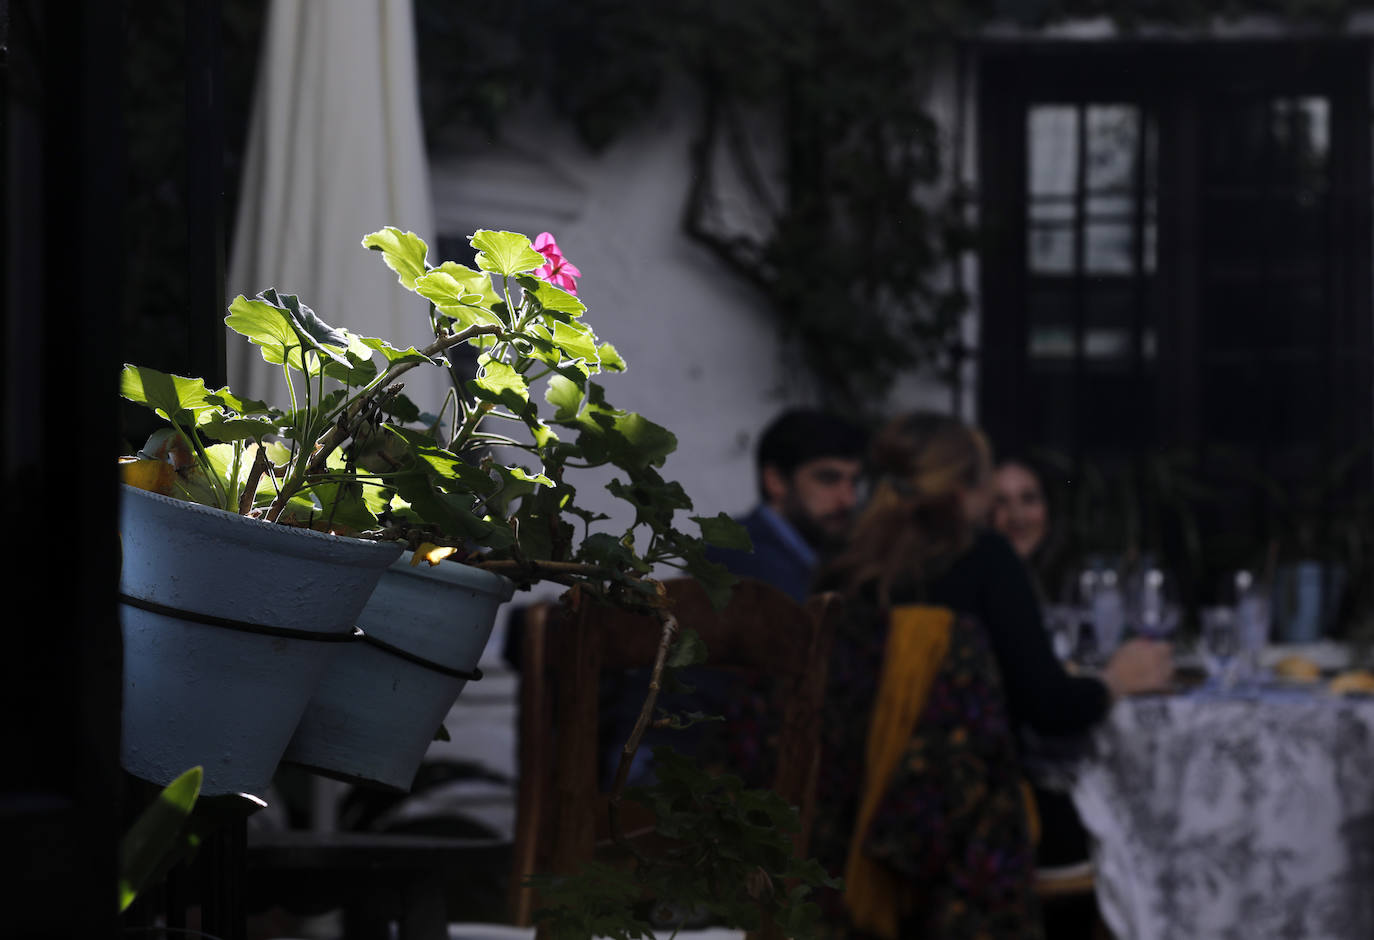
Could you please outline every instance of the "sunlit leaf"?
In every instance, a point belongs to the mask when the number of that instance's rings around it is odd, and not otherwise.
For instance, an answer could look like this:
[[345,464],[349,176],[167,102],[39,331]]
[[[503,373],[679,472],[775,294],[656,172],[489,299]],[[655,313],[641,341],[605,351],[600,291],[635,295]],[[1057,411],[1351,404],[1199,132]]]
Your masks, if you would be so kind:
[[626,370],[627,364],[612,344],[603,342],[598,348],[598,358],[603,369],[607,371],[622,372]]
[[203,423],[200,429],[206,436],[221,442],[245,441],[249,440],[260,441],[267,436],[277,433],[279,429],[275,422],[251,418],[224,419],[213,417]]
[[598,353],[595,336],[590,329],[579,323],[567,323],[559,321],[554,324],[552,341],[570,357],[596,361]]
[[532,294],[544,314],[555,320],[565,320],[572,317],[581,317],[586,310],[585,304],[576,296],[551,283],[532,276],[525,276],[518,278],[519,285],[527,292]]
[[499,360],[492,360],[484,356],[479,359],[480,374],[468,383],[473,392],[486,400],[510,405],[514,401],[514,409],[519,411],[519,403],[528,402],[528,385],[523,376],[510,366]]
[[583,399],[583,391],[575,382],[561,375],[552,375],[549,380],[545,396],[546,401],[556,408],[554,419],[560,422],[570,422],[577,416],[581,408]]
[[186,425],[194,425],[210,418],[217,408],[207,400],[209,392],[203,380],[167,374],[147,367],[126,365],[121,373],[120,394],[126,399],[153,408],[161,417]]
[[381,253],[386,264],[397,274],[398,280],[406,289],[415,290],[417,279],[426,272],[427,244],[413,232],[403,232],[397,228],[389,226],[381,230],[368,234],[362,240],[362,246]]
[[468,240],[478,253],[475,260],[479,269],[503,276],[509,276],[534,270],[544,265],[546,261],[545,257],[534,250],[528,238],[522,234],[503,231],[479,230]]

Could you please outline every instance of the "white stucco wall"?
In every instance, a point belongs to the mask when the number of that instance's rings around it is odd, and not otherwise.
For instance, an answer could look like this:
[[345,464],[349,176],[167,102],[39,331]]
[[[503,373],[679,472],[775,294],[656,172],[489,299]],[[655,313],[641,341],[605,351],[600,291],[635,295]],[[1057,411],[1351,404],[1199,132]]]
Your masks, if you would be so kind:
[[[551,230],[566,256],[583,271],[578,294],[589,307],[585,320],[630,363],[626,374],[604,376],[608,400],[668,427],[678,436],[679,447],[664,469],[665,476],[682,481],[700,514],[747,511],[754,499],[752,452],[755,435],[783,406],[807,399],[806,381],[785,371],[778,353],[777,328],[758,295],[683,233],[680,224],[688,177],[688,144],[693,122],[689,102],[666,108],[601,154],[590,154],[567,127],[534,106],[509,122],[502,143],[447,142],[431,167],[440,232],[467,235],[477,227],[510,229],[531,235]],[[578,493],[589,507],[611,512],[615,501],[583,483]]]

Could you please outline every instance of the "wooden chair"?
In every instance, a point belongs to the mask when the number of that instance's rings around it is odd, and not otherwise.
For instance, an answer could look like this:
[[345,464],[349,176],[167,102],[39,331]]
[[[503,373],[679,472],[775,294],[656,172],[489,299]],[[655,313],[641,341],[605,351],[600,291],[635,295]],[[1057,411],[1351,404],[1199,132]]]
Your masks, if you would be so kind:
[[[533,892],[522,883],[533,872],[568,872],[596,854],[598,822],[604,823],[605,800],[598,793],[598,696],[601,671],[647,667],[653,662],[661,631],[657,620],[615,609],[582,597],[574,607],[544,606],[527,614],[522,644],[518,758],[520,779],[511,884],[511,910],[515,924],[530,925],[534,903]],[[669,603],[682,628],[696,630],[710,651],[707,666],[758,670],[787,683],[781,717],[774,790],[800,811],[802,828],[795,841],[797,853],[804,853],[811,825],[820,755],[820,723],[830,648],[841,607],[837,594],[812,597],[804,607],[777,589],[757,581],[741,581],[725,610],[714,610],[700,585],[686,578],[666,582]]]

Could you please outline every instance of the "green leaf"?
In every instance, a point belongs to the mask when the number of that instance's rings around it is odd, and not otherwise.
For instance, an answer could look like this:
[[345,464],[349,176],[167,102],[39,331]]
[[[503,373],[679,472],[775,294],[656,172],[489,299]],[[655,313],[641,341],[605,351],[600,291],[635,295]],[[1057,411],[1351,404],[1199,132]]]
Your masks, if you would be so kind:
[[490,493],[496,488],[496,484],[487,473],[465,461],[457,455],[441,447],[428,434],[388,424],[384,426],[389,432],[404,441],[410,451],[418,461],[418,468],[439,481],[443,489],[456,493],[473,493],[483,495]]
[[405,394],[398,393],[389,399],[387,404],[380,410],[400,423],[415,423],[421,419],[421,413],[418,407]]
[[627,364],[612,344],[603,342],[598,349],[598,358],[604,370],[614,372],[624,372],[627,368]]
[[585,538],[579,548],[578,557],[586,562],[614,569],[646,572],[651,568],[634,553],[632,548],[611,534],[602,532],[592,534]]
[[332,526],[357,531],[372,529],[378,525],[378,521],[364,495],[365,490],[377,487],[364,486],[360,481],[345,482],[327,482],[313,484],[309,489],[320,503],[319,518]]
[[583,389],[571,380],[561,375],[552,375],[549,379],[545,397],[546,401],[557,409],[553,420],[563,423],[571,423],[581,410],[583,398]]
[[279,305],[285,309],[296,333],[303,343],[343,366],[350,364],[345,354],[350,345],[349,332],[328,325],[308,306],[300,302],[295,294],[279,294],[273,289],[262,292],[259,296],[270,303]]
[[516,480],[530,483],[551,486],[555,485],[553,480],[541,473],[531,473],[519,466],[509,466],[505,468]]
[[206,436],[221,442],[244,441],[249,440],[261,442],[265,436],[279,433],[280,429],[275,422],[250,418],[224,419],[213,417],[203,423],[200,429]]
[[503,276],[511,276],[537,269],[546,263],[544,256],[534,250],[528,238],[521,234],[503,231],[479,230],[469,239],[470,243],[478,252],[475,260],[479,269]]
[[492,286],[489,274],[476,271],[454,262],[446,262],[416,281],[416,291],[432,302],[440,313],[455,320],[462,327],[473,325],[507,325],[501,316],[493,309],[499,305],[504,310],[501,299]]
[[260,400],[241,398],[231,392],[228,387],[223,387],[206,395],[206,402],[218,405],[224,411],[238,415],[275,414],[279,413],[277,409]]
[[152,877],[182,845],[182,833],[186,822],[198,798],[203,777],[203,768],[196,766],[184,772],[164,788],[156,800],[144,810],[125,834],[120,843],[119,912],[125,911]]
[[490,359],[484,355],[479,358],[479,375],[468,383],[470,390],[480,398],[497,403],[504,403],[518,412],[523,404],[528,402],[528,385],[524,377],[513,368],[504,362]]
[[[518,284],[537,302],[540,312],[552,320],[566,322],[568,318],[582,316],[587,308],[579,298],[554,284],[532,276],[522,276],[517,279]],[[540,266],[546,260],[541,256]]]
[[718,547],[742,551],[752,551],[752,543],[747,530],[740,524],[723,512],[714,517],[689,517],[699,524],[703,540]]
[[262,348],[264,357],[269,363],[280,364],[285,361],[289,352],[295,351],[291,364],[296,370],[301,368],[299,349],[301,342],[286,311],[262,299],[251,300],[240,294],[230,305],[229,312],[224,321],[228,327]]
[[579,323],[567,323],[559,321],[554,324],[552,340],[568,357],[596,362],[598,353],[595,336],[590,329]]
[[381,252],[385,263],[397,274],[399,283],[411,290],[416,290],[416,280],[426,273],[427,244],[412,232],[402,232],[397,228],[389,226],[383,229],[365,236],[362,240],[363,247]]
[[360,337],[361,342],[368,348],[381,353],[389,366],[408,363],[438,365],[437,361],[413,346],[402,349],[391,345],[384,340],[373,337]]
[[216,409],[216,404],[209,399],[210,394],[203,380],[167,374],[154,369],[126,364],[121,374],[120,393],[124,398],[151,408],[164,418],[185,425],[195,425],[211,419]]
[[708,651],[699,634],[694,629],[686,628],[680,632],[668,654],[665,664],[671,668],[679,668],[703,664],[707,661]]

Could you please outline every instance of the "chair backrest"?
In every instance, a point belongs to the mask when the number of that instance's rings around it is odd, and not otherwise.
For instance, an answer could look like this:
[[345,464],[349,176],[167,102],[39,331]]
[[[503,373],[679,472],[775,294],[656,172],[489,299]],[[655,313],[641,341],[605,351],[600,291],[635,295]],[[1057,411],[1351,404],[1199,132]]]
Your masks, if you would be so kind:
[[[601,672],[651,666],[662,634],[657,619],[609,607],[584,596],[571,606],[542,605],[526,614],[522,641],[518,756],[520,777],[511,889],[512,918],[516,924],[530,924],[534,897],[522,881],[536,871],[565,872],[594,857],[599,801],[598,695]],[[757,670],[783,683],[774,791],[800,810],[801,830],[794,842],[798,854],[804,853],[811,826],[820,760],[820,725],[830,649],[842,604],[837,594],[817,595],[803,606],[772,586],[752,580],[741,581],[725,609],[714,610],[701,586],[688,578],[666,581],[668,602],[682,629],[696,630],[708,648],[707,666]],[[556,700],[557,746],[554,750]]]

